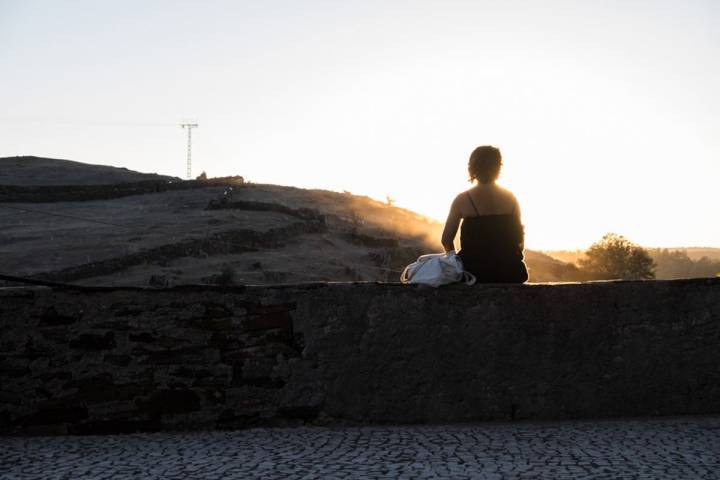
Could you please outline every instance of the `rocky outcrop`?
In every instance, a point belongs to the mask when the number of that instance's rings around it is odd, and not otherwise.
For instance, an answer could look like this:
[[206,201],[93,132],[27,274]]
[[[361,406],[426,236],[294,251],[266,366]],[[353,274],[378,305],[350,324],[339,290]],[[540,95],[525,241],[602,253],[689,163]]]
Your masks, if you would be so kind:
[[95,433],[192,429],[223,429],[262,425],[345,422],[400,423],[459,422],[495,419],[528,419],[720,413],[720,279],[545,285],[517,285],[451,286],[438,289],[392,284],[323,284],[253,287],[179,287],[171,289],[99,288],[0,288],[0,432],[5,433]]

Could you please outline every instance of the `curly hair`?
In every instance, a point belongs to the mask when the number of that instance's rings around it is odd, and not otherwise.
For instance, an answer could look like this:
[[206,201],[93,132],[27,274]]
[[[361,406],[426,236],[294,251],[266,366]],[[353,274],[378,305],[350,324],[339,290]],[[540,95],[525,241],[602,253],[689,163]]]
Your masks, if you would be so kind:
[[478,147],[471,153],[468,164],[469,181],[477,180],[484,184],[493,182],[498,178],[502,164],[502,157],[499,149],[492,146],[487,145]]

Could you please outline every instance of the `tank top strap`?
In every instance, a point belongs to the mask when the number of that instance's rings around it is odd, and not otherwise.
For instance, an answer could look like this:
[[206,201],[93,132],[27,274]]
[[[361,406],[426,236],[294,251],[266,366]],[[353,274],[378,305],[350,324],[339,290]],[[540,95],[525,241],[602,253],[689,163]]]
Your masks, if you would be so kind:
[[472,198],[469,192],[466,192],[467,196],[470,201],[472,205],[474,210],[475,210],[476,216],[480,216],[478,211]]

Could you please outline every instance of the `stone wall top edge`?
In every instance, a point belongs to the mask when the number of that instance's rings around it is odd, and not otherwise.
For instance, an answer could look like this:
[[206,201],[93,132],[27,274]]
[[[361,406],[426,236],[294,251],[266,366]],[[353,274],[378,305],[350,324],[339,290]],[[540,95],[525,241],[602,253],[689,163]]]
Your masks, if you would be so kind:
[[690,279],[631,281],[616,280],[608,281],[548,283],[506,284],[478,284],[471,287],[462,284],[448,285],[437,288],[421,285],[404,284],[397,282],[321,282],[265,285],[241,285],[225,286],[196,284],[180,285],[164,288],[137,286],[95,286],[77,285],[55,286],[39,286],[35,285],[23,286],[0,287],[0,296],[10,296],[33,291],[79,291],[92,293],[113,292],[171,293],[176,292],[198,292],[203,291],[221,293],[255,293],[263,291],[305,291],[323,289],[371,288],[386,289],[408,289],[447,290],[456,291],[469,288],[486,289],[536,289],[623,288],[631,286],[638,286],[652,288],[660,287],[703,286],[720,287],[720,278],[696,278]]

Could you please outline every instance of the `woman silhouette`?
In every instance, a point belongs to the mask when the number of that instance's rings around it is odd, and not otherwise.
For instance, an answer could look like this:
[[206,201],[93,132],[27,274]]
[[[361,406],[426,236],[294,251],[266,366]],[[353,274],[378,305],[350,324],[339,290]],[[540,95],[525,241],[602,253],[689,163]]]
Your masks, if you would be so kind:
[[468,170],[471,182],[476,182],[475,186],[457,196],[452,203],[442,235],[442,244],[446,252],[455,250],[454,241],[461,220],[461,249],[458,254],[462,260],[465,269],[476,276],[479,283],[522,283],[528,280],[528,272],[523,260],[524,234],[518,202],[511,192],[494,184],[500,173],[502,161],[499,149],[491,146],[480,146],[473,151],[469,159]]

